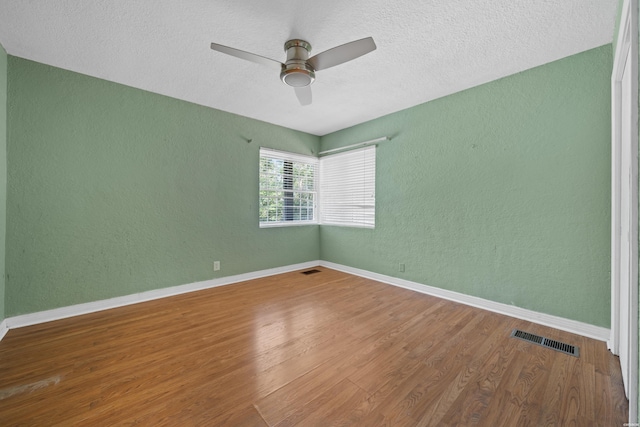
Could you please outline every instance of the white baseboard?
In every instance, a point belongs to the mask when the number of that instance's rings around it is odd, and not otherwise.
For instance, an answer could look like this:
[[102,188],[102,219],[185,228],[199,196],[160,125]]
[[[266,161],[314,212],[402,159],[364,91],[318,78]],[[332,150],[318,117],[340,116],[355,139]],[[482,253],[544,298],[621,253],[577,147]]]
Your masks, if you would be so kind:
[[509,316],[529,321],[606,342],[611,337],[609,329],[513,306],[401,279],[326,261],[311,261],[308,262],[247,273],[183,285],[155,290],[49,310],[6,318],[0,324],[0,341],[9,329],[28,326],[128,305],[231,284],[318,266],[318,265],[396,286]]
[[182,294],[231,284],[318,266],[320,261],[308,262],[263,270],[188,284],[148,291],[109,299],[80,304],[27,314],[7,318],[0,325],[0,340],[2,337],[3,325],[6,330],[33,325],[66,318],[100,311]]
[[1,323],[0,321],[0,342],[4,336],[5,336],[9,329],[7,325],[7,322],[5,318]]
[[434,296],[516,318],[602,341],[607,341],[610,337],[610,329],[547,314],[537,312],[514,306],[439,288],[434,287],[398,278],[325,261],[320,261],[320,265],[329,268],[400,287],[429,295]]

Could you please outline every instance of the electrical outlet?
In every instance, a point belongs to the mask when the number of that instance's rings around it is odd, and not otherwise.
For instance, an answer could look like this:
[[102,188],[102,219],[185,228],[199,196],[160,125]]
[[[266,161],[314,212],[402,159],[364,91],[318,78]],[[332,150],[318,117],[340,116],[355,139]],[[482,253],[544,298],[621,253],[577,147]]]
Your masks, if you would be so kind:
[[400,263],[399,266],[398,271],[401,272],[405,272],[405,265],[404,263]]
[[214,261],[213,267],[215,272],[220,270],[220,261]]

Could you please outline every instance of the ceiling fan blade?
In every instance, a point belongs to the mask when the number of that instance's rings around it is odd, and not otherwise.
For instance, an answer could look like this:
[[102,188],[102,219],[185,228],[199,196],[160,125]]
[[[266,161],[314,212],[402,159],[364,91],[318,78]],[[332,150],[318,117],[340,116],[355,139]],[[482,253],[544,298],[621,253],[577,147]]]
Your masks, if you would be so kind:
[[372,37],[368,37],[341,45],[320,53],[308,59],[307,63],[313,67],[315,71],[326,69],[354,59],[366,54],[376,49],[376,46]]
[[310,85],[306,85],[308,86],[298,87],[294,87],[295,93],[299,101],[302,106],[310,105],[312,102],[312,94]]
[[266,65],[271,67],[276,68],[280,71],[284,65],[281,62],[268,58],[258,55],[222,45],[215,43],[211,43],[211,49],[220,52],[242,59],[256,63]]

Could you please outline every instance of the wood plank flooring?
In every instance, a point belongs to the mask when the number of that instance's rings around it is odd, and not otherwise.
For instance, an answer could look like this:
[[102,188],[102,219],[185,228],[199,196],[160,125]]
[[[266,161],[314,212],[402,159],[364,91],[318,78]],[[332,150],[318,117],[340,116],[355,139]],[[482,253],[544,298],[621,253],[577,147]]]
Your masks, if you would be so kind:
[[[303,426],[623,426],[628,411],[617,358],[608,352],[604,343],[597,341],[320,267],[321,273],[306,276],[295,272],[9,331],[0,344],[0,426],[24,426]],[[513,327],[581,347],[578,358],[508,337]]]

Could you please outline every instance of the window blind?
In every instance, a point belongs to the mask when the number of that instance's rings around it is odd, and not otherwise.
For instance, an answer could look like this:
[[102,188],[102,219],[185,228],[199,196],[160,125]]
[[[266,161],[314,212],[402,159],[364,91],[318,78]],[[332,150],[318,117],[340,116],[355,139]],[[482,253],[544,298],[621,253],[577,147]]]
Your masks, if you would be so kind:
[[374,228],[375,224],[375,176],[376,146],[369,146],[364,148],[327,156],[320,159],[320,224]]
[[261,227],[277,225],[295,225],[317,223],[316,200],[317,159],[313,157],[260,148],[259,199],[259,222]]

